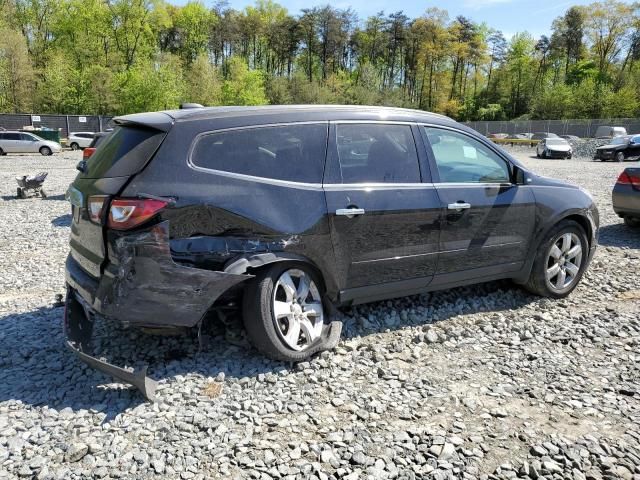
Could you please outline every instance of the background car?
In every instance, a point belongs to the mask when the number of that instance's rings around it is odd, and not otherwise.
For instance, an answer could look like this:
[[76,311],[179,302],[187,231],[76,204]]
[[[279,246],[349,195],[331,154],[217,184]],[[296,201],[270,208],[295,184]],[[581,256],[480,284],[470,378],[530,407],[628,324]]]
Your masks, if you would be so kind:
[[94,132],[71,132],[68,137],[67,143],[72,150],[83,149],[89,146],[95,134]]
[[537,132],[532,134],[531,139],[534,140],[540,140],[548,138],[560,138],[555,133],[547,132]]
[[612,194],[612,202],[615,213],[623,219],[626,225],[633,227],[640,227],[640,168],[634,167],[630,168],[626,168],[620,175],[614,187]]
[[598,139],[608,139],[613,138],[619,136],[623,136],[627,135],[626,127],[606,126],[599,126],[596,131],[595,138]]
[[46,156],[59,152],[63,149],[59,143],[43,139],[35,134],[16,131],[0,131],[0,155],[4,155],[8,153],[40,153]]
[[547,138],[540,140],[536,147],[536,154],[538,158],[564,158],[571,159],[573,151],[571,146],[566,139],[559,138]]
[[608,160],[620,162],[627,160],[635,160],[640,158],[640,135],[635,135],[631,136],[620,136],[613,138],[609,144],[597,147],[593,160],[610,161]]
[[570,142],[576,142],[580,140],[580,137],[579,137],[575,135],[560,135],[560,138],[562,138]]
[[505,133],[489,133],[487,136],[487,138],[494,139],[504,139],[508,137],[509,135]]
[[533,133],[516,133],[518,134],[513,134],[508,137],[509,139],[524,140],[530,140],[533,135]]
[[83,161],[91,157],[100,143],[104,142],[102,141],[112,132],[99,132],[92,134],[93,138],[89,144],[85,149],[84,147],[83,156]]

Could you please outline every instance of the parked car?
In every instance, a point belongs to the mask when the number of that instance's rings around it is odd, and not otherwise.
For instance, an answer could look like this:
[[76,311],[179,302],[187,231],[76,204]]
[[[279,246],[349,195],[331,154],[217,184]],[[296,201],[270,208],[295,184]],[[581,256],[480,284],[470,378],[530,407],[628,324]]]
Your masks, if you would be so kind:
[[568,141],[562,138],[546,138],[539,141],[536,147],[536,154],[538,158],[564,158],[568,159],[572,158],[573,151],[571,146]]
[[532,134],[531,139],[534,140],[540,140],[548,138],[559,138],[557,134],[549,132],[537,132]]
[[640,135],[635,135],[633,136],[619,136],[612,139],[609,144],[597,147],[594,156],[594,160],[607,161],[609,160],[618,162],[622,162],[626,160],[635,160],[640,159]]
[[93,139],[95,134],[94,132],[71,132],[68,138],[67,143],[72,150],[84,149],[89,146]]
[[560,138],[562,138],[572,143],[578,142],[580,139],[581,138],[575,135],[560,135]]
[[517,134],[509,135],[508,139],[525,140],[530,140],[533,135],[532,133],[519,133]]
[[631,227],[640,227],[640,168],[636,167],[631,167],[625,169],[620,175],[613,189],[612,198],[613,208],[616,214],[624,220],[625,224]]
[[598,139],[609,139],[614,138],[618,136],[626,136],[627,132],[625,127],[613,126],[599,126],[596,131],[595,138]]
[[93,138],[87,147],[83,151],[83,160],[86,160],[92,156],[99,144],[101,144],[105,138],[109,135],[110,132],[98,132],[93,134]]
[[34,134],[30,133],[14,131],[0,131],[0,155],[4,155],[8,153],[40,153],[46,156],[60,152],[62,148],[60,144],[56,142],[45,140]]
[[489,133],[487,136],[487,138],[492,139],[504,139],[508,138],[509,135],[506,133]]
[[297,362],[338,343],[341,326],[332,313],[338,307],[504,278],[512,279],[539,295],[563,299],[577,286],[596,249],[599,215],[591,196],[579,187],[537,175],[477,132],[444,116],[405,109],[345,106],[273,106],[263,107],[203,108],[127,115],[113,120],[117,126],[70,185],[67,197],[72,204],[70,252],[66,265],[67,297],[64,323],[69,345],[86,363],[136,386],[151,399],[155,383],[142,371],[132,373],[90,355],[91,318],[107,317],[131,327],[195,327],[214,312],[241,312],[250,343],[270,358]]

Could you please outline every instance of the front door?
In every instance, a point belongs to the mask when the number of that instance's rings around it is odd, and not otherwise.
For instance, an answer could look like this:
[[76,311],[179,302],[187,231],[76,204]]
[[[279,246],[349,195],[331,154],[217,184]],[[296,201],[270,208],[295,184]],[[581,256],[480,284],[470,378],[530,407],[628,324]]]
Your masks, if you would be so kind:
[[446,281],[457,281],[463,278],[477,278],[519,270],[526,259],[535,223],[535,200],[531,189],[525,185],[518,185],[512,182],[511,166],[507,160],[489,146],[472,137],[461,132],[443,128],[421,127],[431,162],[434,181],[444,211],[440,239],[440,251],[436,274]]
[[[436,266],[439,230],[440,204],[432,183],[421,183],[420,160],[426,161],[422,140],[418,138],[421,152],[420,158],[414,137],[420,136],[417,127],[407,124],[371,122],[367,123],[344,123],[332,124],[324,186],[329,215],[340,286],[342,290],[385,284],[384,289],[403,288],[416,280],[424,286],[432,279]],[[367,294],[359,291],[358,296]]]

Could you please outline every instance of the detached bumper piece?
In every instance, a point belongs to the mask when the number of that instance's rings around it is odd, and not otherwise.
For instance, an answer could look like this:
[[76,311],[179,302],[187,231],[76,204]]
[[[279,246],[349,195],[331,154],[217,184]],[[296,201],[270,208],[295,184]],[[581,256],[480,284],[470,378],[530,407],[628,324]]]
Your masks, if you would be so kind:
[[73,291],[69,289],[67,295],[64,318],[64,327],[67,347],[72,351],[83,361],[92,367],[117,379],[134,386],[141,392],[146,399],[153,402],[158,383],[147,376],[147,365],[139,370],[128,370],[111,364],[96,357],[92,356],[91,340],[93,331],[93,314],[83,300]]

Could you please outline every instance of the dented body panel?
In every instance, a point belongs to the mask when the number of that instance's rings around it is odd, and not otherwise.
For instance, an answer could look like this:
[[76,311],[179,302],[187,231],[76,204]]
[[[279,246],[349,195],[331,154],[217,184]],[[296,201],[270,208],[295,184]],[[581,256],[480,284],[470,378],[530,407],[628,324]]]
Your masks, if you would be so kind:
[[73,258],[67,260],[67,283],[81,294],[94,311],[106,317],[117,319],[126,326],[153,327],[163,326],[190,327],[198,323],[211,305],[225,291],[251,276],[241,275],[190,267],[175,263],[171,257],[169,245],[169,222],[162,222],[148,229],[119,236],[110,244],[109,257],[114,260],[97,282],[82,276],[82,272],[75,266]]

